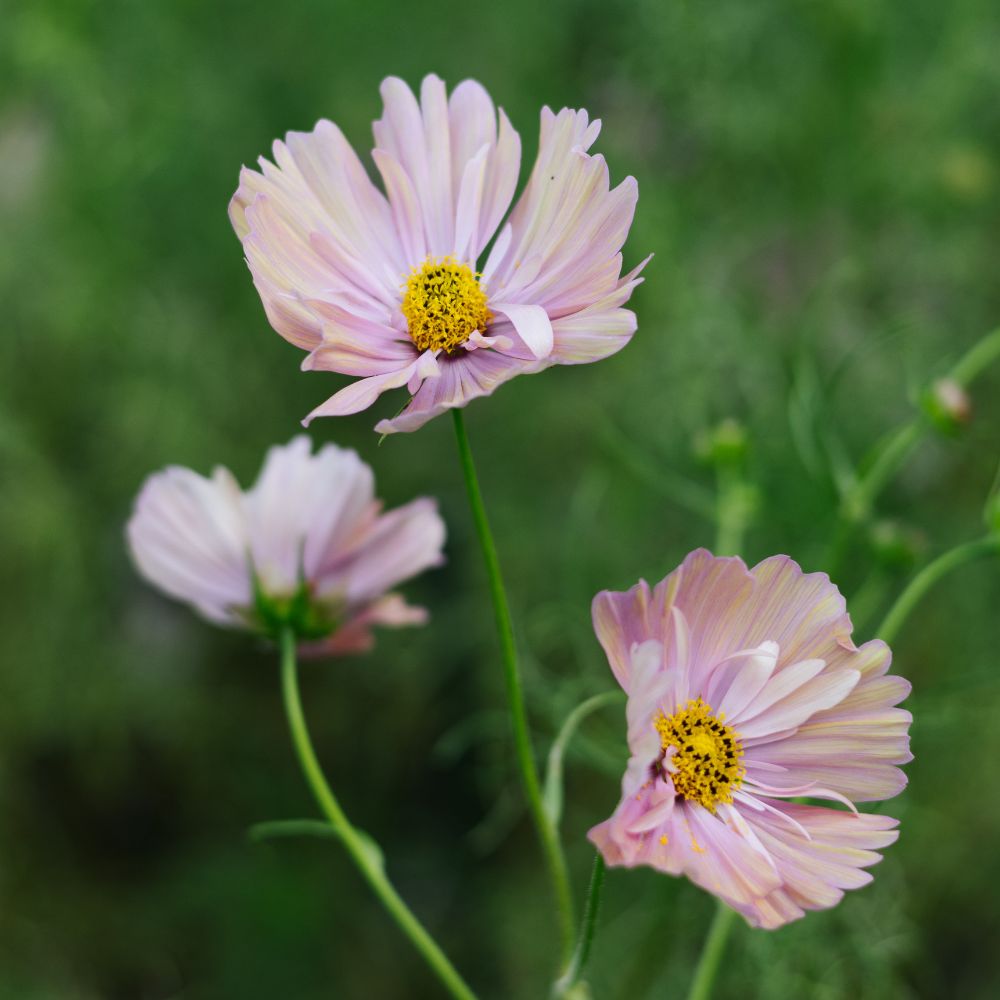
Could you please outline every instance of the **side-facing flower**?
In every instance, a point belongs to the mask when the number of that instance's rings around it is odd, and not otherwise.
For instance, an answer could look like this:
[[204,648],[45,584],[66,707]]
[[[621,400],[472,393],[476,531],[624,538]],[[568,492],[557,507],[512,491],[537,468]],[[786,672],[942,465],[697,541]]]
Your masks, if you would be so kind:
[[[516,376],[558,364],[597,362],[624,347],[636,329],[635,315],[624,308],[645,262],[623,277],[621,249],[632,222],[638,187],[631,176],[612,190],[604,157],[587,153],[601,128],[585,111],[542,109],[539,154],[524,192],[501,229],[519,179],[520,137],[480,84],[465,80],[448,96],[444,83],[432,74],[422,82],[419,101],[403,80],[388,78],[382,83],[383,117],[374,124],[374,160],[386,193],[377,188],[337,125],[322,120],[311,133],[291,133],[273,146],[274,164],[261,157],[260,173],[244,168],[229,213],[270,322],[280,335],[309,353],[302,368],[337,372],[358,378],[312,412],[309,417],[351,414],[369,407],[383,391],[407,385],[412,398],[401,414],[376,426],[379,432],[411,431],[447,409],[462,406]],[[495,234],[495,242],[480,269],[479,260]]]
[[287,445],[270,448],[255,486],[243,492],[230,471],[219,466],[208,479],[187,468],[170,467],[147,478],[125,532],[132,557],[141,574],[158,589],[193,606],[206,619],[221,625],[274,634],[288,625],[317,652],[344,653],[370,648],[373,625],[400,626],[425,622],[425,610],[407,605],[391,588],[427,568],[441,564],[445,530],[434,501],[425,497],[383,514],[375,496],[373,471],[352,451],[327,444],[313,456],[309,439],[301,434]]
[[[895,819],[857,812],[852,802],[886,799],[902,791],[906,778],[897,766],[911,759],[908,747],[909,712],[895,707],[911,690],[907,681],[887,673],[891,655],[885,643],[875,640],[856,648],[844,600],[825,574],[806,574],[787,556],[773,556],[749,570],[739,558],[717,558],[700,549],[653,589],[644,580],[625,593],[601,592],[593,602],[594,625],[616,678],[626,692],[630,760],[622,784],[622,799],[612,816],[588,834],[610,865],[648,865],[674,875],[683,874],[741,913],[754,926],[773,928],[838,902],[845,891],[870,882],[866,868],[881,859],[877,851],[897,839]],[[833,800],[844,809],[788,801],[800,798]]]

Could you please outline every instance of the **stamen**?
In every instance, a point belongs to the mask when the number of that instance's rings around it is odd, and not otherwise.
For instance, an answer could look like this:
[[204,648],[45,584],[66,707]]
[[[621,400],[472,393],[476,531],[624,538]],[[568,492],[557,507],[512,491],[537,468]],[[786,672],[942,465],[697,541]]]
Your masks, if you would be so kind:
[[734,793],[741,785],[746,771],[740,762],[744,752],[737,733],[713,714],[711,709],[700,697],[687,702],[687,706],[669,717],[661,714],[654,724],[660,735],[664,755],[671,746],[675,751],[669,758],[669,770],[666,774],[678,795],[702,805],[714,813],[717,802],[732,803]]
[[456,352],[475,331],[485,332],[493,317],[487,305],[487,297],[480,283],[480,275],[448,256],[438,260],[429,256],[419,270],[415,269],[407,280],[401,308],[408,325],[408,333],[419,350],[441,350],[450,354]]

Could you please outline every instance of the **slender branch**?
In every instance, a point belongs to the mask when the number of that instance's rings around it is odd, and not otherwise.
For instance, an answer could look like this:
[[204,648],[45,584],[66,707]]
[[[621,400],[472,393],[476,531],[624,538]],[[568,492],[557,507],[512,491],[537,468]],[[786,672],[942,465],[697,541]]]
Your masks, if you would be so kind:
[[990,535],[981,539],[958,546],[946,552],[924,567],[911,581],[899,596],[876,631],[877,636],[887,642],[892,642],[899,630],[915,607],[932,586],[954,569],[981,557],[1000,553],[1000,538]]
[[988,367],[1000,358],[1000,328],[986,335],[970,348],[966,353],[952,368],[946,376],[964,387],[967,387],[974,380]]
[[401,929],[428,963],[450,995],[458,1000],[475,1000],[475,996],[436,943],[398,894],[386,875],[381,851],[371,839],[351,825],[326,780],[313,747],[304,715],[298,686],[295,635],[287,628],[281,632],[281,670],[284,701],[294,747],[307,782],[320,808],[364,878]]
[[552,824],[558,829],[561,818],[563,802],[563,763],[567,747],[579,726],[589,715],[605,706],[623,701],[625,695],[620,691],[610,691],[593,696],[580,704],[567,716],[556,738],[553,742],[548,755],[544,785],[543,802]]
[[544,853],[559,915],[563,962],[570,959],[574,936],[574,913],[567,866],[555,827],[545,809],[540,783],[532,749],[518,665],[516,646],[509,607],[498,558],[476,473],[472,454],[461,410],[456,408],[452,412],[460,460],[473,519],[485,562],[500,643],[506,688],[518,764],[528,804]]
[[589,958],[596,927],[596,920],[600,905],[600,899],[605,871],[604,857],[598,852],[595,856],[583,917],[575,949],[566,971],[554,985],[552,995],[554,999],[564,997],[579,980]]
[[735,917],[735,912],[719,900],[714,917],[700,955],[690,989],[686,1000],[706,1000],[710,997],[726,942]]
[[[933,427],[933,421],[924,413],[920,413],[903,424],[881,444],[868,468],[842,495],[839,519],[826,561],[827,570],[832,576],[836,576],[856,529],[869,519],[878,497],[901,469]],[[1000,359],[1000,328],[980,338],[953,366],[943,377],[966,389],[987,368]]]

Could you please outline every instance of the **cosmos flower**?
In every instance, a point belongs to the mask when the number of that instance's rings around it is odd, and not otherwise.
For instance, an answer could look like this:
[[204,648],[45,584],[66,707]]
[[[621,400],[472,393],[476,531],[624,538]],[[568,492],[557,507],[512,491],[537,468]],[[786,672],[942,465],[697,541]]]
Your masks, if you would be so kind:
[[[717,558],[700,549],[652,590],[644,580],[625,593],[601,592],[593,602],[594,625],[616,678],[627,694],[628,741],[631,755],[622,784],[622,798],[612,817],[588,833],[610,866],[648,865],[672,875],[685,875],[742,914],[751,925],[772,928],[837,903],[845,892],[872,880],[864,869],[881,859],[877,851],[897,839],[895,819],[857,812],[852,803],[890,798],[902,790],[906,779],[897,766],[911,759],[908,747],[909,712],[894,707],[909,694],[907,681],[887,674],[891,650],[877,639],[856,648],[844,600],[825,574],[806,574],[787,556],[770,557],[749,571],[739,558]],[[843,808],[793,802],[799,798],[833,801]]]
[[[443,81],[430,74],[422,83],[419,101],[403,81],[391,77],[382,82],[383,116],[374,125],[374,160],[386,194],[375,185],[337,125],[323,120],[309,133],[293,132],[273,146],[274,164],[261,157],[260,173],[244,168],[229,211],[270,323],[283,337],[308,352],[302,368],[336,372],[358,378],[313,411],[308,418],[356,413],[372,405],[382,392],[406,385],[412,398],[399,415],[376,425],[378,432],[412,431],[442,412],[489,393],[512,377],[556,365],[597,362],[623,348],[637,327],[634,314],[624,308],[646,261],[623,277],[621,249],[632,222],[638,187],[631,176],[612,190],[604,157],[588,153],[601,127],[583,111],[542,109],[538,156],[525,189],[505,224],[501,225],[517,186],[520,164],[520,137],[480,84],[465,80],[448,96]],[[497,235],[480,269],[479,258]]]
[[427,568],[441,564],[445,530],[433,500],[422,498],[384,514],[375,498],[373,473],[354,452],[328,444],[312,456],[310,439],[301,434],[287,445],[270,448],[255,486],[243,492],[229,470],[218,466],[208,479],[187,468],[170,467],[146,479],[125,532],[133,559],[143,577],[167,594],[194,607],[203,617],[217,624],[274,635],[287,624],[317,652],[346,653],[370,648],[373,625],[397,626],[422,623],[427,618],[423,609],[408,606],[391,588]]

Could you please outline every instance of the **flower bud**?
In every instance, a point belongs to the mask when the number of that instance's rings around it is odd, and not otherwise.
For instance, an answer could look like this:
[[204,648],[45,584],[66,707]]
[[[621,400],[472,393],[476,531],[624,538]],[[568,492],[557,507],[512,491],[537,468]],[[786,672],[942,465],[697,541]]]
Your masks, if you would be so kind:
[[943,378],[934,382],[925,392],[921,401],[923,410],[937,429],[946,434],[956,434],[961,426],[969,422],[972,412],[971,402],[964,387],[952,378]]
[[748,450],[749,440],[746,430],[742,424],[733,418],[726,418],[714,427],[702,430],[697,436],[694,443],[694,450],[697,457],[707,464],[715,466],[736,464],[744,459]]

